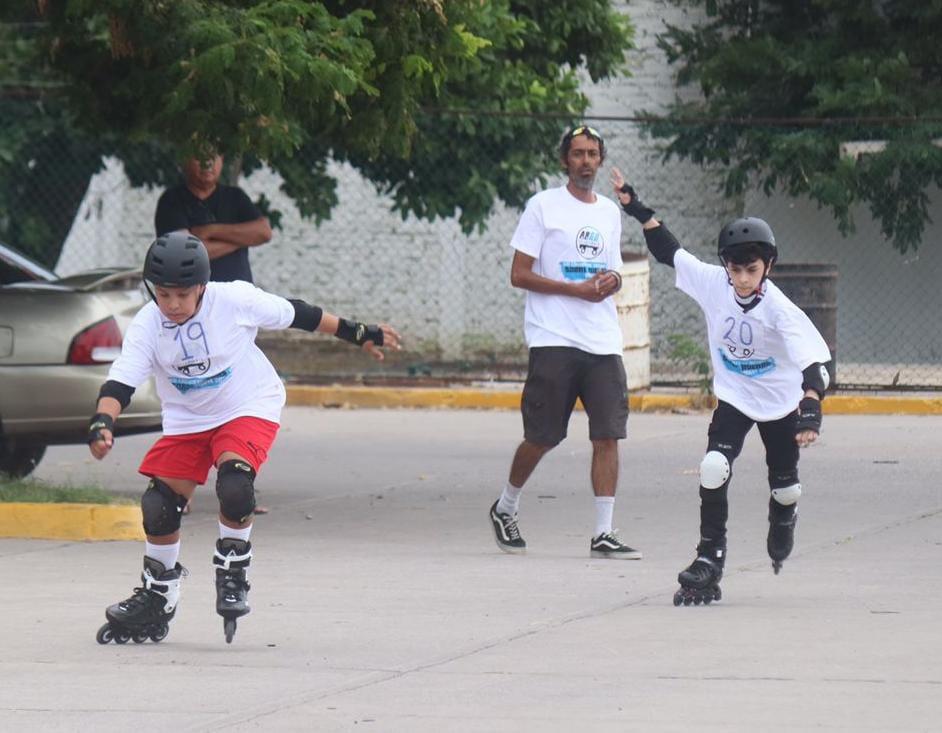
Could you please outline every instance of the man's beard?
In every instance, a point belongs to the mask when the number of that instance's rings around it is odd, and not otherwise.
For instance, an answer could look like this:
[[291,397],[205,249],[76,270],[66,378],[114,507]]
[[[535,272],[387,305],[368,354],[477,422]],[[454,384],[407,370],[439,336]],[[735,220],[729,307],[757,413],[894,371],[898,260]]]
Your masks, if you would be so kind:
[[594,172],[587,175],[583,175],[578,173],[574,174],[570,174],[570,180],[576,188],[586,191],[592,191],[596,177],[596,173]]

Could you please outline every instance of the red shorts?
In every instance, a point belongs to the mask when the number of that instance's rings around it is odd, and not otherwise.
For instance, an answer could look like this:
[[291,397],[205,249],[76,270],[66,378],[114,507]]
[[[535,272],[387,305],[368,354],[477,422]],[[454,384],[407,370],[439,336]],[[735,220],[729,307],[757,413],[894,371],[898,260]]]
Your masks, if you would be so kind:
[[194,481],[200,485],[205,483],[210,470],[223,452],[234,452],[250,464],[256,472],[266,460],[279,428],[277,423],[254,417],[240,417],[213,429],[196,433],[164,436],[155,443],[145,456],[139,468],[140,473],[149,477],[175,478]]

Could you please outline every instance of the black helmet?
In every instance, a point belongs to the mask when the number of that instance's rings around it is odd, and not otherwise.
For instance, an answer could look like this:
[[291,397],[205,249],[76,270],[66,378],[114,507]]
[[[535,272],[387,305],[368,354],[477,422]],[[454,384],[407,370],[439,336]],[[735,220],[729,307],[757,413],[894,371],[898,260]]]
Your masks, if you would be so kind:
[[763,259],[769,264],[774,264],[778,254],[774,236],[770,226],[764,220],[754,217],[738,218],[722,227],[718,239],[718,254],[721,262],[725,263],[732,250],[744,245],[756,245],[762,254]]
[[150,246],[146,254],[143,272],[144,279],[157,285],[176,287],[188,287],[209,282],[210,266],[208,253],[204,244],[200,239],[185,231],[177,231],[158,237]]

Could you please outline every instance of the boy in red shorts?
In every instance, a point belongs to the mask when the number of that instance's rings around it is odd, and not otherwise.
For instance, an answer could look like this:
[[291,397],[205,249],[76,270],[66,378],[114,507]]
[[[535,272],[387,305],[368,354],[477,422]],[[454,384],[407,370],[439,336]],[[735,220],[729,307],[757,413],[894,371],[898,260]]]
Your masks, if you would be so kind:
[[377,359],[383,359],[382,347],[399,349],[399,334],[388,325],[366,325],[339,318],[307,303],[270,294],[246,282],[209,282],[210,264],[206,248],[199,239],[183,230],[159,237],[148,250],[142,275],[153,300],[138,312],[125,335],[121,354],[111,367],[89,426],[88,442],[94,458],[103,459],[112,448],[114,423],[138,386],[154,375],[161,402],[164,434],[146,455],[138,471],[151,479],[141,501],[146,540],[142,584],[129,598],[106,609],[107,623],[98,631],[98,642],[159,641],[166,636],[179,599],[181,577],[187,573],[179,563],[181,514],[198,485],[205,483],[211,466],[217,468],[216,491],[219,501],[219,535],[213,560],[216,570],[217,612],[223,616],[227,643],[232,641],[237,618],[248,613],[246,572],[252,556],[250,539],[255,501],[254,480],[275,439],[286,391],[273,366],[255,344],[256,330],[295,328],[331,334],[357,345]]

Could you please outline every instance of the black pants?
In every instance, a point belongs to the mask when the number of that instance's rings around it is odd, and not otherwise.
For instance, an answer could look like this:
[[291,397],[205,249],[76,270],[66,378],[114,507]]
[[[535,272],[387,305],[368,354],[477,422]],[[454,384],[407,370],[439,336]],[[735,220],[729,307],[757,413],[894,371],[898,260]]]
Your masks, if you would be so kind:
[[[796,411],[774,421],[757,423],[726,402],[720,401],[714,413],[708,431],[708,451],[718,451],[725,456],[730,465],[730,480],[734,461],[739,456],[746,436],[754,424],[758,425],[759,432],[766,451],[766,460],[770,490],[794,485],[799,482],[798,473],[799,447],[795,440],[798,415]],[[701,541],[725,548],[728,513],[728,481],[718,489],[706,489],[700,486],[701,506]]]

